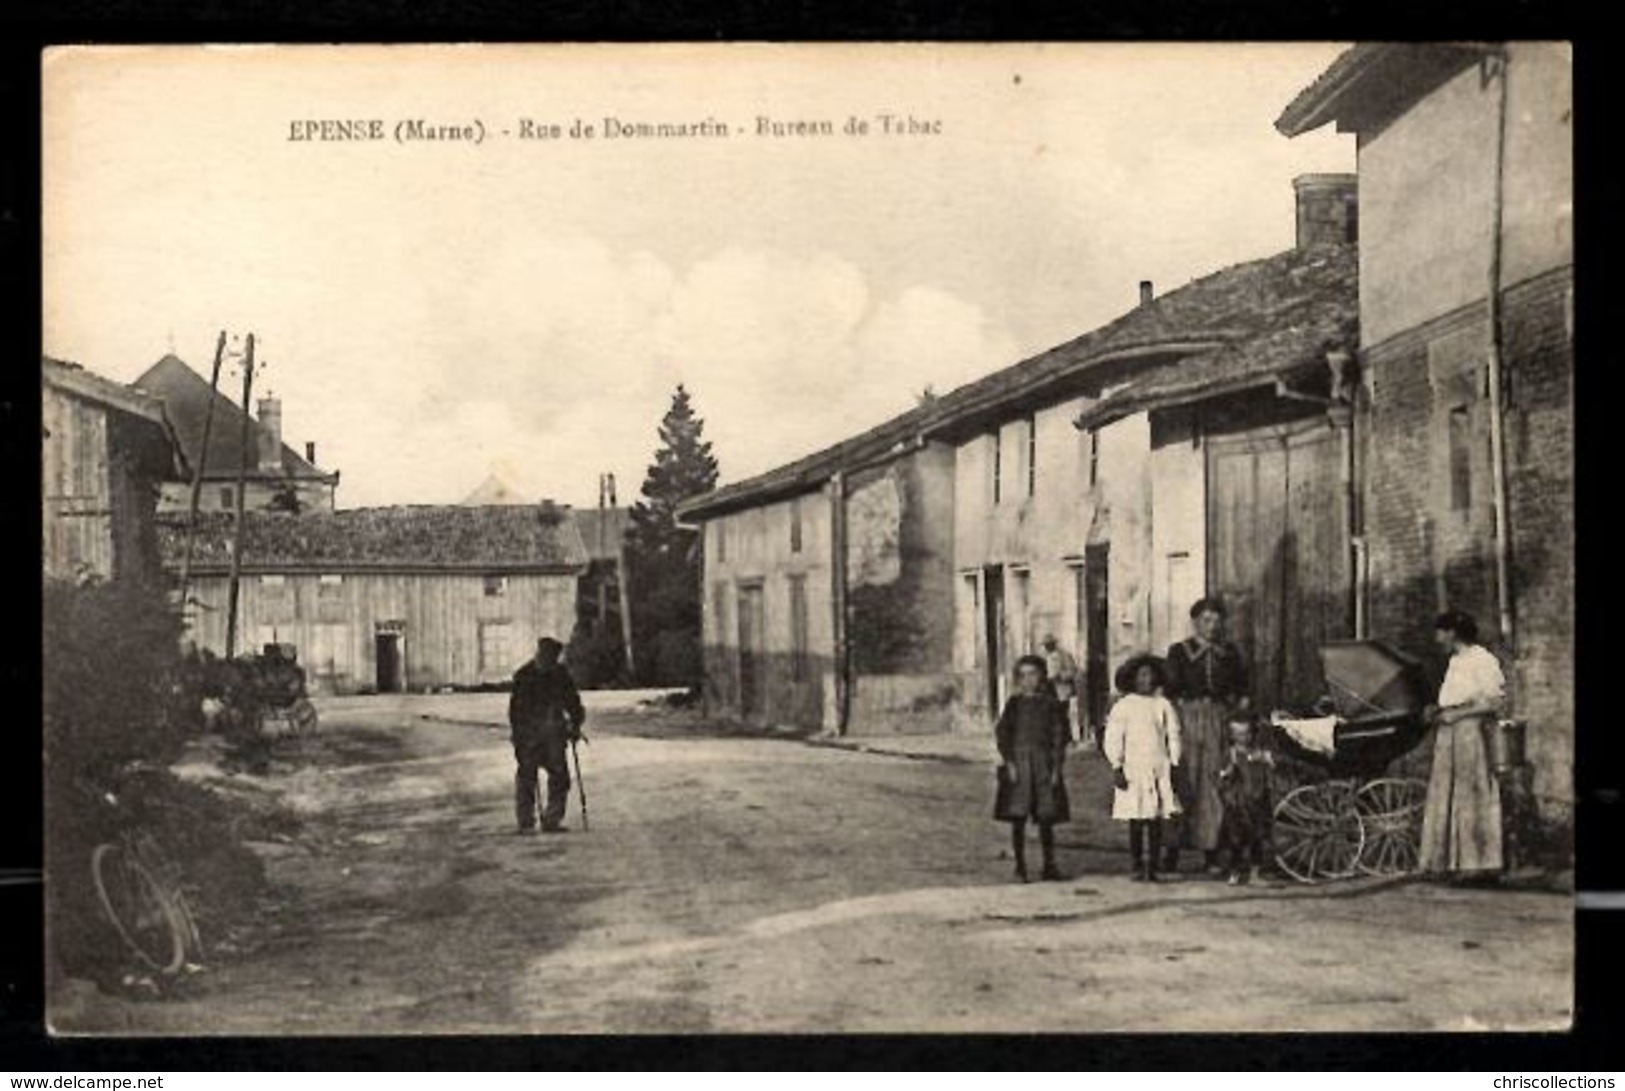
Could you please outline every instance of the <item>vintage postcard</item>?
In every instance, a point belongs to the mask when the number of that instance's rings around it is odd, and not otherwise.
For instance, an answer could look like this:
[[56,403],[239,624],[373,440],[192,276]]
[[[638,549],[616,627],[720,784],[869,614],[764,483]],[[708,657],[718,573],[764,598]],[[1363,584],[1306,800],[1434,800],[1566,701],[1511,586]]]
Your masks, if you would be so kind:
[[43,55],[43,454],[49,1020],[56,1035],[769,1032],[1441,1031],[1567,1029],[1573,1013],[1573,288],[1571,54],[1566,43],[53,47]]

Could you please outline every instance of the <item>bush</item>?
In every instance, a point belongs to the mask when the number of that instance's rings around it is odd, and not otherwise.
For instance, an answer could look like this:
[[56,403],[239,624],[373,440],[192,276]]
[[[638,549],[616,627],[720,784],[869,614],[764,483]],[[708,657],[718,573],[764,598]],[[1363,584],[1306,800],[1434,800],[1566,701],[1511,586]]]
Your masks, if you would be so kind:
[[177,759],[187,738],[201,730],[202,716],[195,675],[180,653],[181,622],[161,587],[122,581],[78,587],[52,581],[45,586],[43,600],[43,704],[46,767],[75,775],[100,773],[135,760],[167,765]]
[[623,642],[618,631],[608,627],[596,630],[585,623],[578,623],[570,641],[566,659],[573,678],[581,688],[613,688],[626,684],[626,677]]
[[704,671],[702,650],[697,634],[688,630],[666,630],[656,633],[651,643],[652,662],[648,665],[647,674],[653,685],[694,687],[702,681]]

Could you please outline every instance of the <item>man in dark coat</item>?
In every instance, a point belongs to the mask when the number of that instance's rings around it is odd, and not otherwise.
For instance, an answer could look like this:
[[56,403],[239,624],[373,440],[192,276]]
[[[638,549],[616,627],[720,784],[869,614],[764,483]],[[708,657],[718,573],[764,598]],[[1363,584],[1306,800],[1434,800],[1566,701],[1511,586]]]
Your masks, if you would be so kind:
[[540,817],[543,832],[561,832],[571,784],[568,749],[571,742],[579,739],[586,714],[577,688],[561,659],[563,647],[555,638],[539,639],[535,657],[516,672],[509,707],[509,721],[517,765],[515,801],[519,833],[534,833],[537,823],[538,771],[547,771],[546,801]]

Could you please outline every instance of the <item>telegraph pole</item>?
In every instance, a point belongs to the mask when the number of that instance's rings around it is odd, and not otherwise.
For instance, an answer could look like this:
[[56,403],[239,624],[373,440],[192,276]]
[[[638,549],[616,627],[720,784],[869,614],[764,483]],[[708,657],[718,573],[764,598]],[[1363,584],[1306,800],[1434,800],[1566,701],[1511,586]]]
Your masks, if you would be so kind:
[[206,410],[201,441],[197,451],[190,489],[187,527],[179,579],[180,603],[183,621],[187,615],[190,573],[202,486],[212,431],[216,395],[227,342],[226,330],[222,329],[218,338],[211,371],[210,396]]
[[245,509],[245,491],[250,453],[249,446],[252,438],[250,416],[254,367],[255,336],[251,333],[246,336],[242,402],[243,411],[240,438],[240,462],[235,499],[235,517],[231,553],[228,605],[226,656],[229,660],[236,655],[242,551]]

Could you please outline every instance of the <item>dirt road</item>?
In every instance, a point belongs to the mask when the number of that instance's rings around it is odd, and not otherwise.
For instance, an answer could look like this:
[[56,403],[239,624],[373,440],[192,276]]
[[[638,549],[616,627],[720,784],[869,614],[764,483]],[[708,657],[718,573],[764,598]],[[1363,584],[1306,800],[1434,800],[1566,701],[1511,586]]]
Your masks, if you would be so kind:
[[1078,756],[1069,776],[1081,816],[1060,840],[1066,883],[1010,884],[1004,829],[990,821],[988,765],[901,758],[767,739],[709,735],[665,713],[599,707],[585,754],[592,828],[583,834],[573,800],[569,835],[523,838],[512,834],[510,752],[503,732],[486,724],[499,702],[473,697],[335,701],[306,765],[263,779],[306,823],[298,841],[262,845],[278,895],[270,927],[251,950],[222,956],[177,999],[143,1002],[71,992],[51,1013],[58,1032],[225,1033],[821,1031],[1392,1030],[1564,1027],[1569,1019],[1572,924],[1568,899],[1553,894],[1455,890],[1417,884],[1231,888],[1198,879],[1151,888],[1127,881],[1120,831],[1102,819],[1106,786],[1097,758]]

